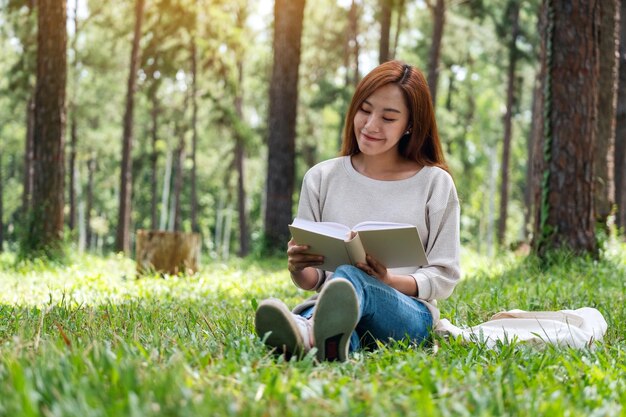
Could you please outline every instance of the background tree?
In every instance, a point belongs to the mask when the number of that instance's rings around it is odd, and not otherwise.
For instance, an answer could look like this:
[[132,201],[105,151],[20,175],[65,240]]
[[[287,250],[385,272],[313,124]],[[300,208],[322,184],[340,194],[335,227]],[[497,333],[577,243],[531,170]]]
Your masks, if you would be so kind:
[[274,41],[273,45],[274,57],[270,87],[267,186],[265,217],[265,235],[268,249],[284,248],[289,238],[288,225],[292,220],[292,214],[295,167],[294,169],[295,153],[296,114],[298,99],[298,76],[303,16],[305,0],[276,0],[274,8]]
[[622,229],[622,234],[626,228],[626,1],[620,1],[619,48],[619,61],[616,122],[614,168],[615,190],[615,200],[617,205],[616,220],[617,226]]
[[509,194],[509,178],[511,145],[512,135],[512,120],[516,98],[516,91],[518,51],[517,42],[520,32],[519,18],[520,8],[519,0],[511,0],[507,2],[506,14],[504,20],[504,24],[499,31],[502,35],[506,34],[509,40],[508,53],[507,85],[506,100],[506,112],[504,116],[504,133],[502,149],[500,185],[500,207],[497,236],[499,246],[503,246],[505,239]]
[[126,103],[126,109],[124,117],[124,123],[121,177],[120,184],[120,195],[118,213],[118,220],[116,242],[116,249],[126,253],[130,253],[130,233],[131,211],[132,185],[132,159],[133,123],[134,97],[136,86],[136,81],[139,58],[139,44],[141,36],[141,29],[143,16],[144,0],[136,0],[136,4],[135,17],[136,21],[134,31],[127,88]]
[[595,216],[600,225],[606,225],[607,219],[611,212],[615,200],[614,175],[615,118],[617,94],[619,43],[619,12],[617,0],[606,0],[599,3],[601,19],[599,37],[599,72],[597,125],[594,168],[594,176]]
[[437,87],[439,75],[440,56],[441,52],[444,29],[446,10],[445,0],[434,0],[435,4],[432,3],[433,0],[428,0],[427,3],[431,11],[433,19],[433,28],[428,63],[428,72],[427,77],[433,104],[436,105],[437,93]]
[[391,22],[393,5],[394,1],[392,0],[380,0],[380,28],[381,26],[380,34],[379,63],[382,64],[390,59],[390,42]]
[[[545,67],[544,109],[545,121],[543,152],[545,174],[541,193],[543,197],[537,215],[539,222],[536,232],[536,249],[542,256],[552,249],[565,248],[578,252],[597,253],[597,245],[595,235],[593,171],[595,138],[595,118],[597,114],[598,92],[598,45],[597,34],[599,29],[598,2],[594,0],[579,1],[570,5],[544,0],[543,11],[546,24],[543,36]],[[571,100],[574,93],[578,100]]]
[[64,150],[65,94],[67,70],[66,61],[67,36],[66,29],[66,3],[52,0],[40,0],[37,4],[38,29],[37,42],[37,77],[35,101],[34,150],[33,156],[34,170],[33,192],[27,234],[22,249],[27,253],[38,252],[47,256],[55,256],[62,251],[64,195]]

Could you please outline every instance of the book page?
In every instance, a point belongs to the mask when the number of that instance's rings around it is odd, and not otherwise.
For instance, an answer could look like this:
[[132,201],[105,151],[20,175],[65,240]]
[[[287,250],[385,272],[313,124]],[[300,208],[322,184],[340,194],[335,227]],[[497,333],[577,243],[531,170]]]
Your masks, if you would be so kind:
[[366,253],[373,256],[388,268],[411,267],[419,267],[427,264],[426,255],[416,227],[412,226],[395,229],[388,229],[359,231],[360,238]]
[[292,224],[288,226],[295,242],[300,245],[306,245],[311,246],[307,253],[320,255],[324,256],[324,263],[317,267],[327,271],[334,271],[338,266],[352,263],[347,251],[345,242],[343,237],[340,238],[329,236],[325,234],[305,229]]
[[338,223],[330,222],[316,222],[303,219],[299,218],[295,218],[292,223],[292,226],[316,232],[322,234],[340,239],[345,240],[349,237],[350,229],[346,226],[342,224]]
[[354,231],[375,230],[397,229],[400,228],[411,228],[415,227],[414,225],[403,223],[386,222],[378,221],[366,221],[355,225],[353,229]]
[[351,264],[354,265],[359,262],[366,263],[366,253],[361,241],[360,235],[357,233],[353,238],[346,242],[346,247],[349,257],[350,255]]

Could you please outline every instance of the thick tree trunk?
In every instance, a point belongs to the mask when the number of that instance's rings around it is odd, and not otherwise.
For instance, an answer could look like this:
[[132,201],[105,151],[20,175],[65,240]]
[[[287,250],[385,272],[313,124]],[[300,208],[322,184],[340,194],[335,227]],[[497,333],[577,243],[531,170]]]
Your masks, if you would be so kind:
[[34,150],[33,156],[34,174],[32,200],[27,237],[24,247],[36,252],[45,251],[48,255],[61,250],[63,227],[64,189],[64,145],[66,82],[67,73],[66,52],[67,43],[66,22],[66,3],[53,0],[38,0],[38,32],[37,77],[35,101]]
[[615,200],[617,205],[616,220],[617,226],[621,229],[623,234],[626,227],[626,1],[622,0],[620,3],[620,22],[619,69],[618,98],[617,102],[615,143],[614,166],[615,190]]
[[380,0],[380,19],[381,31],[379,49],[379,63],[387,62],[390,58],[390,37],[391,21],[393,4],[393,0]]
[[428,82],[433,104],[435,107],[436,103],[438,78],[439,74],[439,66],[445,20],[445,0],[436,0],[436,4],[431,8],[433,16],[433,30],[430,50],[429,50],[428,73]]
[[513,108],[515,104],[516,80],[516,68],[518,56],[517,43],[517,39],[519,35],[519,14],[520,6],[518,0],[512,0],[509,4],[509,9],[510,15],[507,20],[511,25],[511,37],[509,43],[509,59],[507,75],[507,92],[506,111],[504,119],[504,137],[502,151],[500,189],[500,198],[499,217],[497,235],[497,241],[499,246],[503,245],[505,241],[507,214],[508,210],[509,182],[509,175],[510,153],[512,137],[512,124]]
[[[351,51],[350,55],[352,56],[353,62],[348,65],[352,67],[352,85],[356,86],[360,80],[360,69],[359,65],[360,43],[358,39],[359,29],[359,6],[355,0],[352,0],[348,18],[349,25],[348,29],[349,33],[349,40],[348,45]],[[348,74],[348,69],[346,69]]]
[[616,108],[618,73],[618,63],[619,45],[617,41],[619,35],[618,30],[619,13],[617,0],[603,0],[599,2],[601,15],[600,38],[599,51],[600,55],[597,130],[594,167],[595,207],[595,215],[598,223],[606,225],[607,219],[610,214],[615,200],[614,177],[615,116]]
[[274,12],[275,16],[273,49],[274,53],[273,66],[270,88],[268,153],[267,198],[265,214],[265,236],[268,249],[284,249],[289,237],[288,225],[292,219],[292,215],[295,163],[295,154],[296,116],[298,100],[298,75],[300,56],[303,15],[305,0],[276,0]]
[[597,253],[595,234],[593,168],[596,130],[595,125],[597,114],[599,65],[598,58],[599,0],[582,0],[567,4],[543,0],[547,17],[547,30],[542,34],[546,41],[546,88],[544,92],[544,114],[546,118],[544,134],[544,149],[545,168],[541,204],[538,208],[539,229],[535,235],[539,237],[538,250],[542,256],[552,249],[567,248],[578,253]]
[[538,135],[543,131],[540,128],[539,123],[543,120],[539,114],[542,103],[542,95],[540,74],[537,74],[535,80],[533,91],[531,125],[527,140],[527,154],[526,177],[526,182],[524,190],[524,204],[525,208],[524,219],[524,235],[526,240],[532,235],[534,216],[534,209],[535,203],[534,190],[539,187],[535,179],[533,160],[538,155],[534,155],[535,142],[539,141]]
[[133,41],[130,60],[129,76],[127,87],[126,106],[124,119],[122,151],[122,161],[120,185],[120,197],[118,211],[118,220],[116,240],[116,250],[128,254],[130,251],[130,233],[131,211],[132,185],[132,154],[134,95],[136,88],[136,80],[140,54],[139,45],[140,40],[144,6],[144,0],[136,0],[135,6],[135,23]]
[[137,230],[136,249],[137,271],[140,274],[158,272],[175,275],[180,273],[187,274],[191,274],[197,271],[198,267],[201,244],[200,235],[195,233],[188,233],[174,232]]

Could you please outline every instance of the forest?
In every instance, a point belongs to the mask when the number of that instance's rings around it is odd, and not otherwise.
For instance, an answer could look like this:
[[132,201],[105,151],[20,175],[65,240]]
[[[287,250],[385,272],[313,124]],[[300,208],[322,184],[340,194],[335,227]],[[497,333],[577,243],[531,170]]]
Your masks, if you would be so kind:
[[205,0],[67,1],[3,0],[0,18],[0,65],[1,209],[0,248],[29,255],[51,246],[73,245],[77,250],[97,253],[122,252],[132,256],[137,229],[199,232],[203,250],[212,260],[285,247],[303,173],[315,163],[338,155],[347,103],[358,79],[380,62],[396,58],[417,66],[427,77],[446,154],[462,202],[462,244],[484,255],[529,245],[536,251],[565,246],[576,251],[597,252],[598,234],[624,228],[624,141],[626,125],[626,68],[620,47],[626,28],[619,29],[619,2],[578,2],[573,11],[560,2],[505,0],[399,0],[287,1]]
[[[626,408],[626,239],[626,23],[626,0],[0,0],[0,417],[143,416],[624,416]],[[395,58],[421,69],[427,80],[444,152],[460,202],[460,275],[453,292],[437,298],[440,318],[466,332],[513,310],[535,317],[557,315],[566,336],[552,341],[546,332],[488,340],[480,330],[467,340],[426,327],[427,339],[419,344],[409,337],[377,340],[375,346],[350,352],[345,362],[316,361],[316,346],[299,358],[268,349],[255,321],[263,302],[274,297],[294,306],[311,294],[293,285],[286,249],[304,174],[312,165],[339,155],[349,103],[358,81],[379,64]],[[155,267],[140,270],[140,240],[161,233],[196,236],[201,254],[197,270],[167,273]],[[580,345],[570,346],[568,336],[590,326],[577,312],[593,311],[601,324]]]

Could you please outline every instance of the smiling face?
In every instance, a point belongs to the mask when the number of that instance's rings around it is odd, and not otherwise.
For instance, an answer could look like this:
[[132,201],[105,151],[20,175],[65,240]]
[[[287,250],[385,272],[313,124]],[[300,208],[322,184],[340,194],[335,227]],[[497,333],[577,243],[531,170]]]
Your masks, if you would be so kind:
[[409,113],[402,90],[395,84],[387,84],[374,91],[363,103],[356,113],[354,119],[354,131],[360,152],[368,156],[382,155],[397,151],[398,142],[408,129]]

